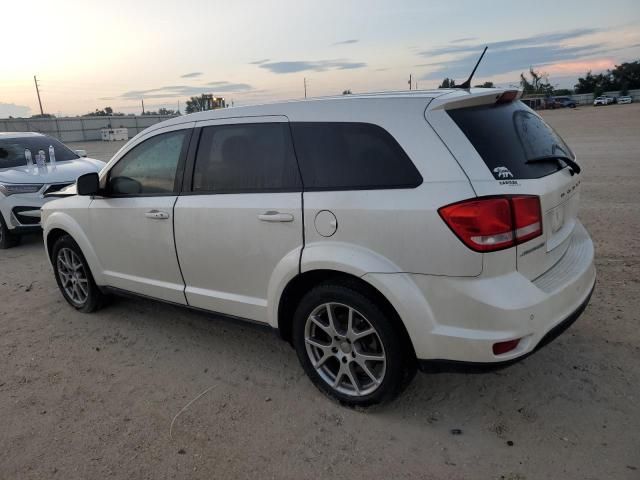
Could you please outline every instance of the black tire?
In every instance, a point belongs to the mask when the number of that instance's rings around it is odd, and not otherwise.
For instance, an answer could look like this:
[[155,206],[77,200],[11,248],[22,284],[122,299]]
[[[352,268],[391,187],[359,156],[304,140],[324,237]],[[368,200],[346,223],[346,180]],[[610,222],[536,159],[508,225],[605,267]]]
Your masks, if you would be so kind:
[[[66,301],[77,310],[86,313],[90,313],[95,311],[102,307],[105,302],[105,296],[96,285],[88,264],[80,248],[70,235],[63,235],[55,241],[51,254],[51,259],[57,284]],[[61,252],[69,254],[69,250],[75,253],[77,261],[81,264],[77,270],[82,274],[86,280],[86,295],[82,289],[83,299],[74,299],[67,291],[63,283],[64,274],[60,256]]]
[[20,235],[13,234],[7,226],[2,214],[0,212],[0,249],[6,249],[11,248],[18,245],[21,239]]
[[[294,315],[292,336],[293,344],[303,368],[311,380],[319,390],[347,407],[365,407],[390,401],[399,395],[410,382],[416,370],[413,350],[404,338],[398,324],[399,320],[392,318],[357,285],[326,283],[317,286],[308,292],[301,300]],[[352,324],[369,325],[376,331],[366,339],[358,339],[345,345],[346,337],[333,337],[339,342],[334,342],[326,331],[331,322],[322,327],[310,320],[310,314],[317,312],[319,316],[328,303],[334,306],[334,322],[343,325],[350,309],[354,311]],[[373,377],[365,375],[366,371],[359,365],[363,357],[356,357],[364,350],[370,350],[360,342],[365,341],[374,345],[374,349],[386,358],[385,363],[378,361],[379,365],[368,363],[367,371],[380,375],[377,382],[373,384]],[[311,361],[317,346],[307,347],[307,335],[313,340],[313,330],[324,336],[331,345],[322,345],[323,356],[319,362],[323,365],[317,369]],[[353,386],[353,380],[361,387],[361,393],[338,391]],[[339,382],[337,388],[329,384],[342,375],[343,380]],[[367,392],[366,382],[371,382],[372,391]],[[351,371],[349,376],[343,369],[342,364]],[[347,335],[349,330],[343,328],[341,335]],[[328,360],[324,360],[324,355],[328,356]]]

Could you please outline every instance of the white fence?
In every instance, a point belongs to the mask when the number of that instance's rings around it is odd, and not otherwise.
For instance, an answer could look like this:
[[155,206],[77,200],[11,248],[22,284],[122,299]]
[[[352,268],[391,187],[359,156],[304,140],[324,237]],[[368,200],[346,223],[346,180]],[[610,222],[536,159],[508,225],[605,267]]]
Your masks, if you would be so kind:
[[130,138],[150,126],[172,117],[173,116],[150,115],[142,116],[115,116],[93,117],[69,117],[46,119],[0,119],[0,132],[40,132],[57,138],[64,142],[96,140],[101,140],[101,128],[127,128]]

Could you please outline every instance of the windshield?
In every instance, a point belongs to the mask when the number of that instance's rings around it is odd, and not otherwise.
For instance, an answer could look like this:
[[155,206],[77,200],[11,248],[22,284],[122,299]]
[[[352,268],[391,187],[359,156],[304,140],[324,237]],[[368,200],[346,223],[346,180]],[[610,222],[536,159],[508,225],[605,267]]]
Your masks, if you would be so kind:
[[523,103],[519,101],[500,105],[489,105],[449,110],[448,113],[472,144],[496,179],[528,179],[539,178],[554,173],[563,167],[557,162],[525,163],[529,160],[541,157],[556,155],[574,158],[573,153],[558,134],[543,120]]
[[51,137],[43,136],[33,136],[35,137],[0,138],[0,169],[18,167],[27,165],[27,160],[25,156],[25,150],[29,149],[34,166],[36,163],[36,156],[41,149],[44,153],[46,163],[50,163],[49,150],[49,146],[53,147],[56,162],[80,158],[74,152],[57,140]]

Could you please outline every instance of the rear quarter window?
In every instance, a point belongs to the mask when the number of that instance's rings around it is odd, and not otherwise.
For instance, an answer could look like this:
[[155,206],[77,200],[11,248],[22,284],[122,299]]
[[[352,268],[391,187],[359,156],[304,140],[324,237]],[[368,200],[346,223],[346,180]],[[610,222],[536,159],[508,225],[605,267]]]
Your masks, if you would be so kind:
[[296,153],[299,163],[305,190],[346,190],[369,189],[414,188],[422,183],[422,177],[408,156],[389,132],[376,125],[363,123],[329,122],[297,122],[291,124]]
[[559,135],[540,117],[518,100],[507,104],[487,105],[449,110],[449,115],[474,147],[496,179],[512,178],[517,179],[531,179],[540,178],[560,170],[562,166],[556,161],[537,163],[525,163],[529,160],[543,156],[560,155],[574,158],[573,153]]

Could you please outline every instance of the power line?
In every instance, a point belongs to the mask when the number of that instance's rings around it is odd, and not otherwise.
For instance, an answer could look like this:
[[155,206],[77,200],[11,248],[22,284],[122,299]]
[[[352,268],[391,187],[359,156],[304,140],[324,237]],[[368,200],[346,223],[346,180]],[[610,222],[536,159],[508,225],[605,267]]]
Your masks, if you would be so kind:
[[39,89],[36,75],[34,75],[34,81],[38,99],[40,110],[42,117],[44,114],[40,96],[39,91]]

